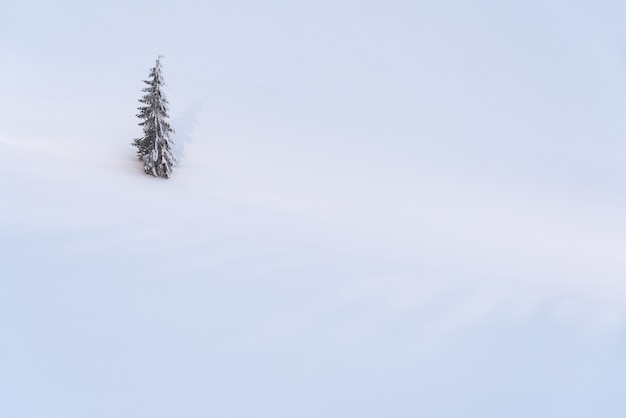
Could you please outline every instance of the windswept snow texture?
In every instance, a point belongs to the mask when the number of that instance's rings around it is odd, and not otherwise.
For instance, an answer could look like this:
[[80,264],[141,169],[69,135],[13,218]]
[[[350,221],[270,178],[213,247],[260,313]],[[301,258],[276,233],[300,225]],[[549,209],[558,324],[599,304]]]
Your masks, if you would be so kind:
[[[0,417],[13,418],[451,418],[623,418],[626,414],[626,111],[626,3],[615,1],[348,1],[120,1],[100,2],[9,0],[2,7],[0,37]],[[180,163],[169,180],[146,177],[130,143],[142,133],[135,116],[146,72],[161,53]]]

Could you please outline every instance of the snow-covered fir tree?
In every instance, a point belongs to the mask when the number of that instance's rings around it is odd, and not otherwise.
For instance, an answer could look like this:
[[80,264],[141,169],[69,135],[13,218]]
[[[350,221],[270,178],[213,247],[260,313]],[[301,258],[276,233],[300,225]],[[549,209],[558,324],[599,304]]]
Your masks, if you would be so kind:
[[148,85],[142,91],[146,94],[138,101],[143,104],[138,108],[139,112],[136,116],[142,121],[138,124],[143,127],[143,137],[134,140],[133,145],[137,147],[137,158],[144,163],[144,170],[146,174],[163,178],[169,178],[176,160],[173,150],[173,141],[169,135],[173,130],[168,121],[168,102],[162,90],[164,85],[160,57],[158,57],[155,65],[150,71],[148,80],[143,81]]

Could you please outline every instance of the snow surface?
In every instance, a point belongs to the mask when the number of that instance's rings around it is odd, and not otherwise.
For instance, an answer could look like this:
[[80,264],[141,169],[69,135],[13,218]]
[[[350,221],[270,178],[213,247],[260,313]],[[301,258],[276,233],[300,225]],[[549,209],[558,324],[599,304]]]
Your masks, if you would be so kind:
[[[0,418],[256,417],[511,417],[624,417],[626,406],[621,390],[626,382],[624,323],[626,311],[626,109],[624,5],[611,1],[587,2],[530,1],[511,6],[492,1],[467,6],[464,2],[308,2],[146,3],[139,1],[93,4],[10,0],[0,32],[0,292]],[[148,68],[162,54],[180,163],[169,180],[144,176],[130,142],[141,133],[134,116]],[[161,20],[153,45],[146,45],[143,35]]]

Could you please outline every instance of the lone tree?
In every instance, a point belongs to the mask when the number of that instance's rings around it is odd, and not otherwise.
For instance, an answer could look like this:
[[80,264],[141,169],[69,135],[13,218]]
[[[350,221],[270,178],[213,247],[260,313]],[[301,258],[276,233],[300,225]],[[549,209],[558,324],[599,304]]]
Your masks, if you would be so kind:
[[168,121],[168,102],[162,90],[164,83],[161,64],[159,55],[154,66],[150,71],[148,80],[143,81],[148,85],[142,91],[146,94],[138,101],[143,104],[138,108],[139,112],[136,116],[142,121],[138,124],[143,128],[143,137],[135,139],[132,144],[137,147],[137,158],[144,163],[144,170],[146,174],[163,178],[169,178],[176,160],[172,149],[173,141],[169,135],[173,130]]

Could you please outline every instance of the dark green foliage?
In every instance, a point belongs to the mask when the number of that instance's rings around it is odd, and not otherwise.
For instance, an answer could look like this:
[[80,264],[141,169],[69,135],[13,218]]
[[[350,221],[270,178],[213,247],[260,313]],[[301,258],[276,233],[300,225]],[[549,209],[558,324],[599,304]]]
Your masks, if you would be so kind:
[[173,142],[169,135],[173,130],[168,121],[168,102],[162,91],[164,84],[159,56],[156,62],[155,66],[151,68],[148,80],[143,81],[148,85],[142,91],[146,94],[138,101],[143,104],[138,108],[139,112],[136,116],[142,121],[138,124],[143,128],[143,136],[134,140],[132,144],[137,147],[137,158],[144,163],[144,169],[145,173],[156,177],[169,178],[176,160],[172,148]]

